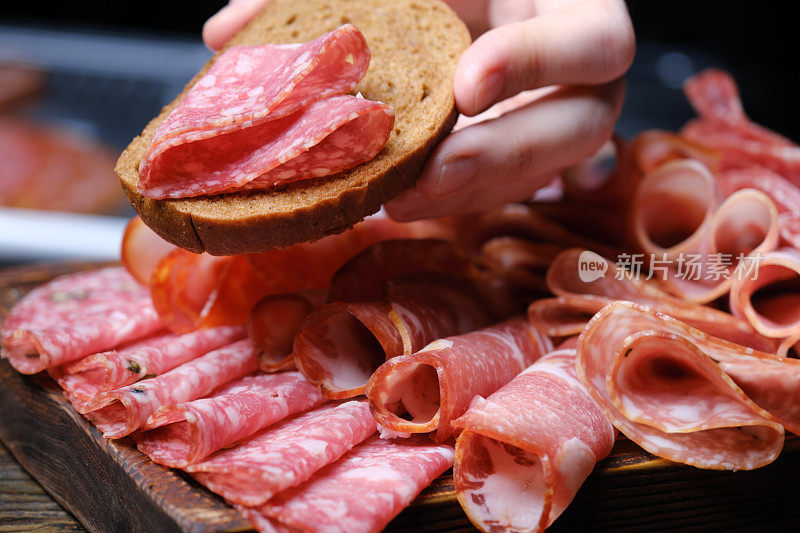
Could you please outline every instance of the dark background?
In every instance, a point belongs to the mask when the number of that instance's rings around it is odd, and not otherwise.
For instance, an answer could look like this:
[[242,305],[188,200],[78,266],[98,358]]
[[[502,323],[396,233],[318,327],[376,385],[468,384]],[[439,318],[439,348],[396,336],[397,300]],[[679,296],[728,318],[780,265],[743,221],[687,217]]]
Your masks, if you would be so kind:
[[[676,128],[692,115],[675,84],[668,89],[652,80],[657,74],[659,60],[666,53],[677,50],[690,58],[694,69],[718,65],[732,72],[739,83],[747,112],[754,119],[795,139],[800,138],[800,123],[797,111],[798,86],[794,81],[799,63],[796,56],[800,31],[796,19],[789,14],[789,2],[757,1],[667,1],[633,0],[628,3],[639,43],[636,63],[629,77],[629,97],[620,127],[628,136],[643,127]],[[45,26],[94,31],[109,31],[131,34],[175,35],[198,40],[203,22],[225,3],[218,0],[200,0],[192,2],[168,2],[152,0],[135,0],[111,2],[85,0],[74,2],[5,2],[0,11],[0,23]]]

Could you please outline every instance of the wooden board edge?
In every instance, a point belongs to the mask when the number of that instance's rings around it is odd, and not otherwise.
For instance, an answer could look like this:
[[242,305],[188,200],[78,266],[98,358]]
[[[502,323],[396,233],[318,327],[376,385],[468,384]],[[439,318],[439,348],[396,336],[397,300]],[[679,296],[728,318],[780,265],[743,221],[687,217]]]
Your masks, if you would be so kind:
[[[0,364],[0,412],[0,437],[17,460],[53,497],[91,531],[123,530],[138,531],[189,531],[194,532],[227,531],[231,532],[252,530],[250,523],[220,499],[200,487],[194,486],[178,473],[153,462],[137,451],[131,440],[111,441],[104,439],[96,428],[74,410],[62,396],[54,383],[47,378],[24,376],[16,373],[4,359]],[[79,483],[71,481],[79,474],[82,478]]]

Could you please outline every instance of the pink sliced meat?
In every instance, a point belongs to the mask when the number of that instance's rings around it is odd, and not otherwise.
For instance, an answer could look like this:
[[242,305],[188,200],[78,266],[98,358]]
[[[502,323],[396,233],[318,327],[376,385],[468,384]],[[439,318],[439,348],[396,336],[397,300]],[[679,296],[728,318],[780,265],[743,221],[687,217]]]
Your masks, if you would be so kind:
[[735,82],[728,73],[711,69],[703,72],[689,79],[685,85],[685,91],[690,103],[701,117],[689,122],[681,132],[683,136],[702,145],[715,150],[721,155],[720,170],[751,167],[755,165],[767,168],[781,175],[796,184],[800,184],[800,147],[788,139],[753,122],[745,115]]
[[795,432],[800,429],[800,361],[760,352],[713,337],[654,310],[626,302],[616,302],[604,308],[593,318],[579,339],[577,357],[578,376],[614,426],[629,438],[654,455],[702,468],[717,469],[752,469],[769,463],[779,455],[784,439],[784,429]]
[[157,376],[210,351],[231,343],[245,336],[244,327],[226,327],[228,326],[201,330],[183,335],[166,334],[150,338],[115,350],[98,353],[51,370],[50,374],[64,390],[65,394],[76,409],[83,414],[94,409],[93,400],[102,393],[118,389],[143,379]]
[[[763,351],[774,352],[776,348],[775,341],[756,332],[745,320],[711,307],[680,299],[661,290],[655,282],[632,276],[630,272],[606,258],[582,249],[568,249],[555,258],[547,274],[548,288],[558,297],[536,301],[528,308],[528,319],[545,334],[555,337],[561,337],[579,334],[594,314],[612,301],[625,300],[656,308],[705,332],[727,340]],[[604,275],[591,281],[581,279],[579,267],[582,258],[604,265]]]
[[386,360],[396,356],[414,353],[436,339],[469,332],[491,322],[482,300],[468,284],[452,278],[426,276],[389,284],[384,302],[330,303],[311,314],[295,338],[293,356],[298,369],[312,382],[320,386],[327,398],[347,398],[362,394],[369,377]]
[[249,439],[232,448],[220,451],[200,462],[186,468],[198,481],[230,502],[250,506],[260,506],[275,495],[312,477],[317,471],[334,461],[375,432],[376,424],[365,401],[350,401],[340,404],[328,403],[264,429]]
[[487,396],[504,385],[552,348],[550,340],[529,324],[525,317],[518,317],[486,328],[461,335],[434,341],[419,352],[391,359],[378,368],[369,380],[366,390],[374,415],[381,426],[396,433],[431,433],[437,442],[442,442],[456,433],[449,423],[465,412],[476,395]]
[[730,308],[734,314],[746,320],[760,333],[768,337],[776,338],[797,337],[800,333],[800,251],[792,248],[785,248],[761,255],[757,260],[757,270],[734,278],[729,300]]
[[259,352],[259,366],[262,371],[273,372],[295,368],[292,353],[292,346],[295,335],[302,325],[306,317],[315,309],[321,306],[325,299],[325,291],[306,291],[302,293],[279,294],[266,297],[257,303],[251,311],[248,323],[248,333]]
[[367,533],[380,531],[416,497],[419,492],[453,464],[453,447],[446,444],[434,445],[422,438],[387,440],[375,437],[356,447],[339,460],[317,473],[313,478],[302,485],[284,491],[261,507],[245,511],[245,515],[262,531],[318,531],[352,533]]
[[761,141],[779,146],[795,146],[792,141],[753,122],[746,116],[735,80],[726,72],[715,69],[708,69],[691,77],[685,82],[684,89],[687,98],[699,116],[703,119],[723,124],[735,131],[743,138]]
[[304,411],[322,403],[324,399],[318,389],[297,372],[284,372],[276,374],[258,374],[244,377],[228,384],[211,397],[171,406],[164,406],[154,413],[146,427],[147,431],[136,436],[138,448],[155,462],[177,468],[182,468],[199,461],[213,453],[253,434],[259,430],[296,413]]
[[522,293],[526,295],[526,303],[532,300],[531,295],[548,293],[544,278],[547,270],[554,257],[564,248],[558,245],[534,242],[519,238],[507,236],[493,238],[483,244],[475,262],[488,271],[493,279],[507,286],[515,293]]
[[266,45],[232,47],[216,58],[211,68],[192,88],[157,130],[141,166],[139,187],[143,194],[155,198],[172,198],[210,194],[246,188],[262,188],[299,179],[333,174],[373,158],[387,141],[394,124],[394,113],[390,106],[347,94],[363,76],[369,64],[371,54],[363,37],[354,25],[347,24],[303,45]]
[[747,189],[734,192],[718,206],[718,192],[714,178],[701,163],[691,160],[680,160],[666,163],[645,177],[639,187],[633,202],[631,214],[634,241],[644,254],[645,263],[643,269],[647,274],[652,260],[653,272],[668,291],[682,298],[706,304],[729,291],[731,278],[740,258],[751,253],[762,253],[777,247],[779,234],[777,209],[769,196],[757,190]]
[[346,302],[377,301],[384,299],[388,281],[417,274],[435,273],[467,278],[469,272],[470,264],[466,257],[450,242],[439,238],[395,238],[374,243],[361,252],[355,255],[338,269],[331,280],[328,302]]
[[596,464],[610,453],[616,436],[614,428],[577,378],[574,349],[560,349],[545,356],[524,371],[508,384],[487,398],[476,397],[469,410],[453,424],[463,430],[457,441],[454,474],[454,482],[459,502],[473,524],[483,531],[543,531],[564,511]]
[[107,268],[63,276],[34,289],[19,301],[11,311],[3,324],[1,337],[2,354],[20,373],[31,374],[150,336],[163,328],[150,301],[149,291],[140,285],[122,268]]
[[96,400],[95,409],[85,414],[102,432],[105,438],[119,438],[127,435],[146,424],[149,418],[162,406],[179,404],[200,398],[208,394],[218,387],[255,371],[257,367],[257,353],[250,339],[244,339],[204,355],[179,366],[164,374],[150,379],[145,379],[117,390],[101,394]]

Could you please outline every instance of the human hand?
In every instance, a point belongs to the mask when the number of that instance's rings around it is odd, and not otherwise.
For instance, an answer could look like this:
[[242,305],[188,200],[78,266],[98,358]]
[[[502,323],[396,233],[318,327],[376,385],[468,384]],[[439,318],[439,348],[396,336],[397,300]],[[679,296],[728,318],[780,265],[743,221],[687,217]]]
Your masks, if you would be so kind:
[[633,30],[624,2],[620,0],[446,0],[478,38],[462,55],[457,65],[454,82],[455,99],[460,112],[475,119],[460,119],[455,130],[439,144],[429,159],[416,185],[386,205],[388,214],[398,220],[410,220],[479,211],[505,203],[530,198],[535,191],[549,183],[557,172],[584,159],[597,151],[611,135],[624,98],[624,81],[620,79],[632,62],[635,46]]
[[[454,94],[459,111],[473,120],[461,118],[456,130],[441,142],[427,162],[415,187],[386,204],[388,214],[398,220],[411,220],[478,211],[512,201],[524,200],[550,181],[559,170],[576,163],[597,151],[612,134],[624,98],[624,82],[620,79],[632,62],[635,46],[632,26],[623,0],[446,0],[478,37],[459,59],[454,80]],[[234,0],[208,21],[202,33],[210,48],[219,48],[269,0]]]

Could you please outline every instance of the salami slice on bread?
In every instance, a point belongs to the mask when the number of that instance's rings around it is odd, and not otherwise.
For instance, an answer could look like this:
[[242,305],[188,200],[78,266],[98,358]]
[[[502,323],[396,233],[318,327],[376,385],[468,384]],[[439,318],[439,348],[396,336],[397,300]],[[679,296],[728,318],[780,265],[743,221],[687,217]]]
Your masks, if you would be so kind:
[[466,27],[448,7],[437,0],[364,0],[352,2],[273,0],[246,26],[234,36],[221,53],[233,46],[273,43],[287,44],[307,42],[346,24],[354,24],[365,37],[371,53],[369,69],[353,91],[367,99],[386,103],[395,110],[395,125],[387,143],[374,159],[334,175],[303,180],[272,188],[176,199],[152,199],[139,193],[139,167],[156,132],[170,113],[179,106],[189,90],[208,71],[220,54],[215,55],[174,101],[163,109],[131,143],[119,159],[116,169],[124,191],[141,218],[163,238],[190,251],[224,255],[262,251],[315,239],[344,230],[380,208],[382,204],[413,184],[430,152],[452,128],[457,116],[453,96],[452,81],[457,59],[471,41]]

